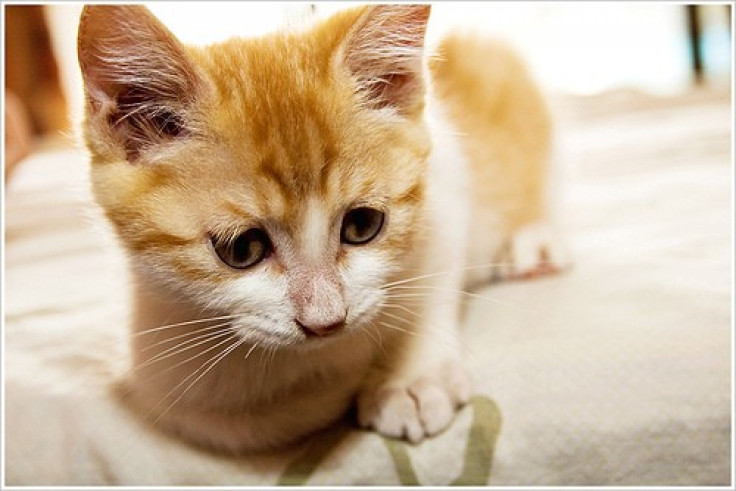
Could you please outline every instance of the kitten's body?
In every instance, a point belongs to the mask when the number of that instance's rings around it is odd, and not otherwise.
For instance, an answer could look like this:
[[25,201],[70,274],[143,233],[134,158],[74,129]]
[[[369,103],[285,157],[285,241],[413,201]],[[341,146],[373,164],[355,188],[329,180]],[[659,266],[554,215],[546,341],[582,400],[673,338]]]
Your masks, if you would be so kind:
[[[275,35],[258,40],[234,40],[207,48],[184,48],[142,8],[88,7],[80,25],[80,57],[90,104],[85,132],[92,155],[94,191],[130,254],[136,288],[132,369],[126,385],[129,400],[149,418],[188,439],[216,448],[238,451],[283,445],[325,426],[342,415],[357,398],[359,421],[385,434],[419,440],[444,429],[470,392],[457,331],[462,284],[490,278],[494,264],[505,246],[518,255],[513,235],[544,220],[543,187],[550,134],[548,116],[541,98],[516,59],[504,49],[470,39],[449,36],[439,47],[440,58],[430,64],[431,80],[425,99],[421,51],[429,6],[369,7],[342,13],[306,32]],[[239,238],[254,227],[266,231],[274,250],[249,268],[234,270],[216,260],[220,237]],[[348,214],[362,206],[381,211],[385,219],[375,236],[357,246],[344,241]],[[524,244],[528,270],[540,264],[540,243]],[[128,38],[108,34],[125,25]]]

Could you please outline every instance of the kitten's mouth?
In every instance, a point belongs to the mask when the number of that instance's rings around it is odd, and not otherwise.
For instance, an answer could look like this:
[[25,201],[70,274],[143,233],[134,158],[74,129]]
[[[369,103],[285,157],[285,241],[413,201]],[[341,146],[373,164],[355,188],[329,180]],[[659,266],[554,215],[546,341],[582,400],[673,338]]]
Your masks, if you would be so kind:
[[233,326],[235,333],[249,343],[257,344],[263,347],[290,349],[301,349],[322,346],[336,339],[341,338],[348,333],[351,329],[343,324],[341,327],[332,327],[331,332],[315,333],[309,330],[305,330],[295,324],[294,328],[288,332],[282,332],[268,331],[263,329],[243,326]]
[[306,325],[295,319],[295,324],[299,329],[308,339],[313,338],[324,338],[336,335],[344,329],[346,324],[344,319],[337,322],[321,325]]

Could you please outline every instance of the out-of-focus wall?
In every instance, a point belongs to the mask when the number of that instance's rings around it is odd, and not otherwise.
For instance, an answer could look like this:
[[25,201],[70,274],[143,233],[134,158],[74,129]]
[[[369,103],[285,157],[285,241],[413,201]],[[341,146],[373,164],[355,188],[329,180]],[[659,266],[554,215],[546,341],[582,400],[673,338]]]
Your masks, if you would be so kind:
[[52,47],[52,41],[46,21],[44,7],[36,5],[5,5],[4,9],[5,23],[4,37],[5,43],[4,58],[5,90],[12,93],[11,97],[22,105],[23,116],[27,121],[29,131],[33,134],[40,135],[67,129],[68,125],[64,93],[61,89],[58,65]]
[[[576,94],[592,94],[624,87],[662,94],[674,94],[690,88],[693,80],[685,5],[680,4],[645,2],[511,2],[467,4],[453,2],[438,4],[434,16],[441,29],[471,29],[507,40],[523,53],[538,80],[551,90]],[[728,11],[725,5],[701,5],[703,30],[712,34],[710,43],[706,46],[710,82],[727,83],[730,76],[731,47]]]

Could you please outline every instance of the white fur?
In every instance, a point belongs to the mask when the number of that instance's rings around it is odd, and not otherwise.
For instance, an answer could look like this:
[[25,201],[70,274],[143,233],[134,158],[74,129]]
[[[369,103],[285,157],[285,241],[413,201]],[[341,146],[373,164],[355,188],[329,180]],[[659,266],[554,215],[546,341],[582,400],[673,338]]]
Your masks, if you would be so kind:
[[[458,327],[470,212],[467,161],[461,149],[457,133],[444,116],[442,110],[431,98],[427,110],[427,120],[433,143],[433,150],[428,161],[425,225],[428,231],[424,247],[417,252],[418,262],[417,277],[424,277],[417,282],[406,276],[398,276],[396,292],[424,292],[423,303],[388,298],[396,307],[386,309],[380,318],[384,325],[413,329],[417,335],[405,340],[389,369],[375,372],[368,378],[358,400],[359,422],[389,436],[405,437],[414,442],[443,430],[452,420],[457,406],[467,401],[470,390],[468,378],[464,371]],[[416,312],[411,318],[414,326],[396,321],[398,317],[406,317],[406,312]]]
[[[294,316],[293,310],[286,300],[287,294],[287,288],[286,279],[281,275],[273,274],[264,269],[259,269],[226,284],[223,292],[213,292],[224,299],[230,299],[227,311],[240,314],[232,324],[240,336],[252,342],[261,342],[265,345],[278,345],[289,339],[295,342],[299,339],[291,328]],[[269,313],[265,317],[262,313]]]
[[329,217],[324,205],[314,198],[308,200],[304,210],[304,217],[300,236],[301,242],[301,250],[306,256],[312,260],[318,260],[324,253],[327,247],[331,229]]
[[365,250],[358,254],[354,254],[347,266],[341,273],[346,297],[349,307],[346,321],[347,325],[357,329],[369,325],[376,315],[384,298],[384,292],[380,287],[385,281],[388,276],[390,269],[386,267],[388,263],[387,258],[379,251],[373,251]]

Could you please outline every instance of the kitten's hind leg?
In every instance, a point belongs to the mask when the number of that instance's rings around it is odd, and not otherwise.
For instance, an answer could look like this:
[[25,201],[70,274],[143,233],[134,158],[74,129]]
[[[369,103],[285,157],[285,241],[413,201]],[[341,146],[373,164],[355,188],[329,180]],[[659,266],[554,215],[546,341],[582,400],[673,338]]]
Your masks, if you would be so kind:
[[540,221],[523,226],[510,237],[506,245],[501,251],[496,279],[525,279],[562,272],[568,269],[571,265],[569,250],[567,245],[553,225],[548,222]]

